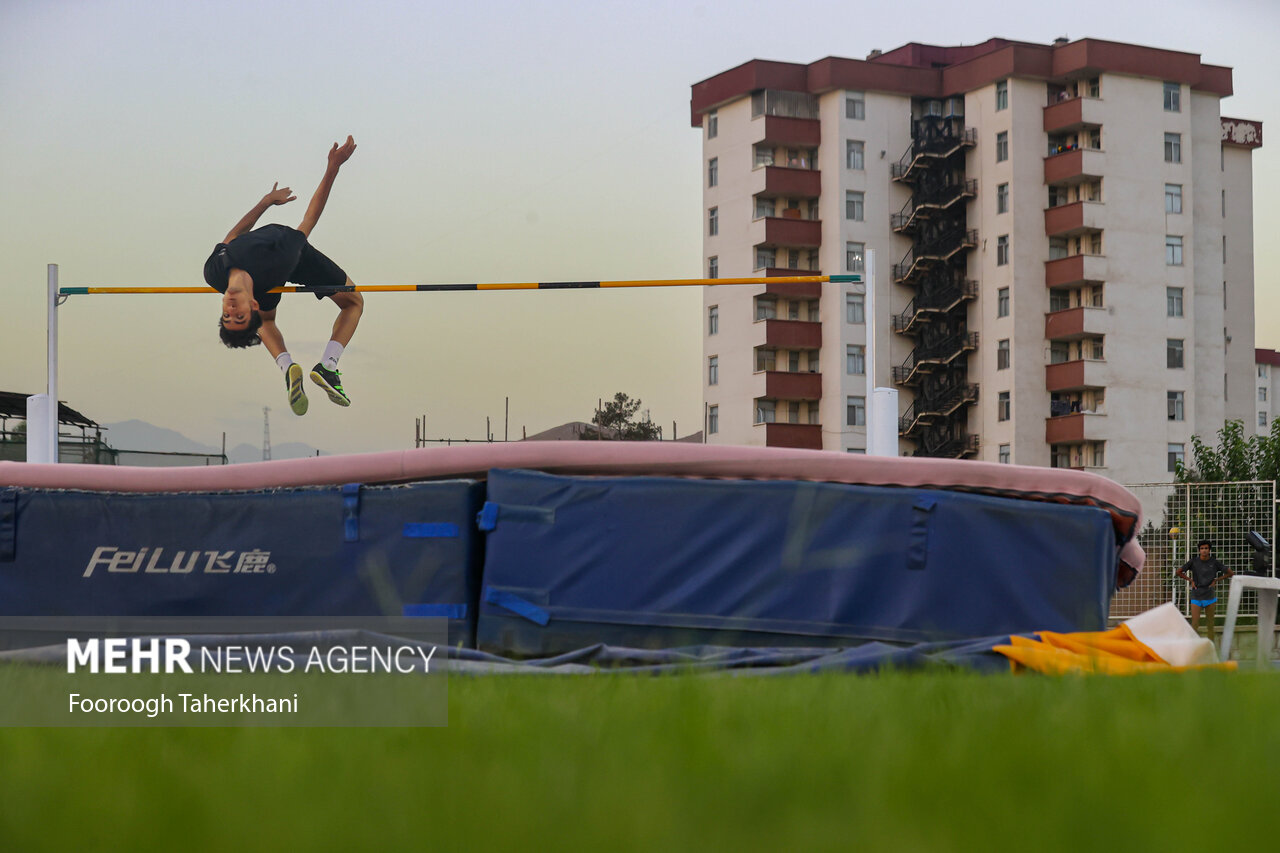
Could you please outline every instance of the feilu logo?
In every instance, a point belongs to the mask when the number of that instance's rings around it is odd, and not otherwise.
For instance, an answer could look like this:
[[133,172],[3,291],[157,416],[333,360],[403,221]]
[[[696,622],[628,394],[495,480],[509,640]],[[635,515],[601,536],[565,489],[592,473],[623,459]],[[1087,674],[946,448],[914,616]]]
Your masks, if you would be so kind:
[[164,547],[145,547],[135,550],[125,550],[112,546],[100,546],[95,549],[84,570],[83,577],[91,577],[97,569],[102,568],[111,573],[181,574],[204,573],[273,574],[276,570],[269,551],[255,549],[250,551],[182,550],[167,551]]

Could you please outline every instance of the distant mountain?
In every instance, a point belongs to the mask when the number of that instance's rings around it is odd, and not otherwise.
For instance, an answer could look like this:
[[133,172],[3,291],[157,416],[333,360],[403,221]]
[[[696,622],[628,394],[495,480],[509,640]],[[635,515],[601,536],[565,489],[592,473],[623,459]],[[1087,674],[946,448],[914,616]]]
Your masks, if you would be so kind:
[[[221,446],[205,445],[190,439],[178,432],[136,419],[117,423],[105,424],[106,431],[105,438],[107,444],[116,450],[213,454],[221,453]],[[317,455],[317,449],[307,444],[298,442],[287,442],[272,446],[272,459],[301,458]],[[235,463],[262,461],[262,449],[246,443],[241,443],[227,450],[228,462]]]

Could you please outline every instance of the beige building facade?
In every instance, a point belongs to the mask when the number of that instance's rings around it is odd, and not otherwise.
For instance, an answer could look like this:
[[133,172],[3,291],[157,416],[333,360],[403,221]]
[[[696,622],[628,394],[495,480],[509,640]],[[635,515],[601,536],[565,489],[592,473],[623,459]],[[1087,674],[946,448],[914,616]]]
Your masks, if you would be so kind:
[[867,403],[872,384],[899,388],[899,453],[1086,469],[1126,482],[1162,481],[1195,434],[1209,438],[1231,417],[1257,429],[1258,371],[1253,343],[1252,150],[1261,144],[1261,123],[1222,117],[1220,100],[1231,94],[1231,69],[1204,64],[1193,54],[1091,40],[1040,45],[997,40],[953,49],[912,44],[860,60],[830,58],[808,65],[754,60],[692,86],[691,115],[703,137],[704,273],[711,278],[864,272],[868,249],[875,253],[875,382],[867,376],[867,296],[857,284],[779,284],[704,287],[704,423],[708,442],[864,451]]

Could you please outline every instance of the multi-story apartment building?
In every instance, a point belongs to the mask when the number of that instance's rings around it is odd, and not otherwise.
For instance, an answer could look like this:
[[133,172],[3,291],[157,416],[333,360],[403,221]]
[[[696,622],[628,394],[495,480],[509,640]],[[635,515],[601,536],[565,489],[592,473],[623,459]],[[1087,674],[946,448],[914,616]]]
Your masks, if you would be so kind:
[[1219,101],[1232,92],[1232,70],[1201,63],[1197,55],[1089,39],[1041,45],[995,39],[970,47],[909,45],[862,60],[827,58],[809,65],[753,60],[692,86],[692,124],[703,132],[704,263],[707,277],[862,272],[868,250],[875,250],[875,383],[867,375],[866,298],[861,284],[802,284],[704,287],[704,396],[708,442],[860,451],[866,447],[866,403],[873,385],[899,388],[899,452],[1087,469],[1130,483],[1164,479],[1193,434],[1211,437],[1228,417],[1256,424],[1254,401],[1251,151],[1261,144],[1261,123],[1222,118]]

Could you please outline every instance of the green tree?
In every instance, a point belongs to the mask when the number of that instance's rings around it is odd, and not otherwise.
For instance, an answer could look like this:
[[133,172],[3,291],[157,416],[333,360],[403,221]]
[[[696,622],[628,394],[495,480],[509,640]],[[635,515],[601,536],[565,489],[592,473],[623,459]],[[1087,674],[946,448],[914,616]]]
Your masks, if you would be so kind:
[[637,420],[636,417],[642,404],[641,399],[631,399],[626,393],[618,392],[611,401],[604,403],[602,408],[595,409],[592,421],[594,428],[584,429],[581,439],[598,440],[602,434],[607,439],[636,441],[661,440],[662,430],[649,419]]

